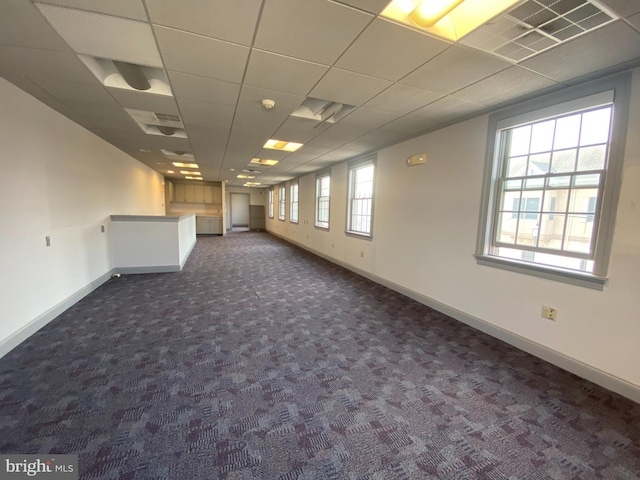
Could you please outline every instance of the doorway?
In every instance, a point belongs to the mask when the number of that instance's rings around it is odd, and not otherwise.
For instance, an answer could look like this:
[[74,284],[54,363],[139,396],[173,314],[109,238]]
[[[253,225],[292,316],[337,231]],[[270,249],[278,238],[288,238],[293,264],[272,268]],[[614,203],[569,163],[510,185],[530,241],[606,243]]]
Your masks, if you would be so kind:
[[250,224],[250,195],[245,193],[231,193],[231,223],[232,231],[236,232],[239,231],[245,231],[249,230]]

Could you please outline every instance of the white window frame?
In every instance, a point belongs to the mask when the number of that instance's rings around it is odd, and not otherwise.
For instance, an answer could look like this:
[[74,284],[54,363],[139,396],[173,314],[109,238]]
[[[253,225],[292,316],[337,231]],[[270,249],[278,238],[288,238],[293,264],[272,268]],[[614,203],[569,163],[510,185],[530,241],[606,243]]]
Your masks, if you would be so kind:
[[268,217],[272,219],[274,218],[274,191],[273,187],[268,190]]
[[298,223],[299,219],[299,185],[298,181],[290,183],[290,212],[289,219],[290,223]]
[[[599,290],[603,290],[606,282],[620,185],[629,110],[631,74],[626,73],[596,80],[526,101],[490,115],[478,237],[476,251],[477,262],[481,265],[499,268]],[[564,115],[598,105],[606,100],[607,96],[612,97],[613,113],[609,140],[607,164],[600,184],[599,207],[596,207],[592,245],[594,250],[588,255],[589,261],[593,261],[593,271],[589,272],[545,265],[524,260],[516,260],[497,255],[495,233],[501,191],[499,185],[503,160],[501,156],[501,132],[513,127]]]
[[279,212],[278,216],[279,220],[284,221],[286,214],[286,189],[285,185],[280,185],[278,189],[278,202]]
[[[347,204],[347,218],[346,233],[354,236],[368,239],[372,238],[373,226],[373,207],[375,195],[376,163],[376,156],[353,161],[348,164],[348,181]],[[358,179],[358,173],[361,169],[369,167],[373,168],[373,175],[370,192],[366,193],[362,197],[362,190],[358,189],[356,183]],[[360,227],[361,222],[358,217],[364,218],[365,228]]]
[[[331,178],[330,173],[326,172],[324,173],[317,174],[316,179],[315,213],[315,227],[318,228],[328,230],[330,223],[330,210],[331,200],[330,202],[331,191],[330,182]],[[327,181],[326,192],[323,184]],[[323,205],[326,201],[326,208],[321,208]],[[326,213],[326,218],[327,219],[321,214]],[[326,196],[321,194],[326,193]]]

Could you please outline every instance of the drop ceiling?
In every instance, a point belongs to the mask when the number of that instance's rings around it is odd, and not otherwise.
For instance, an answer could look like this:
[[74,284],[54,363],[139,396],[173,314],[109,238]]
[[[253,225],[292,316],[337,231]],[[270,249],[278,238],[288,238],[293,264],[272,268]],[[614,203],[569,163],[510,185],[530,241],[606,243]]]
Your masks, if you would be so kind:
[[[381,16],[389,0],[51,0],[40,2],[25,0],[1,0],[0,5],[0,75],[64,115],[167,177],[184,178],[171,163],[181,158],[197,163],[205,181],[228,181],[228,185],[241,186],[247,181],[236,176],[249,173],[262,186],[269,186],[381,148],[543,91],[554,90],[583,79],[640,65],[640,0],[524,0],[457,42],[450,42]],[[141,64],[156,77],[153,90],[140,91],[104,81],[114,69],[111,60]],[[262,148],[268,138],[305,144],[293,153]],[[291,115],[318,105],[324,109],[341,105],[350,107],[327,122],[322,113]],[[175,131],[171,136],[157,132],[170,119]],[[275,166],[250,163],[253,158],[279,160]],[[262,99],[275,100],[275,108],[264,109]],[[141,127],[141,115],[148,119],[149,128]],[[578,30],[591,24],[597,27],[589,31]]]

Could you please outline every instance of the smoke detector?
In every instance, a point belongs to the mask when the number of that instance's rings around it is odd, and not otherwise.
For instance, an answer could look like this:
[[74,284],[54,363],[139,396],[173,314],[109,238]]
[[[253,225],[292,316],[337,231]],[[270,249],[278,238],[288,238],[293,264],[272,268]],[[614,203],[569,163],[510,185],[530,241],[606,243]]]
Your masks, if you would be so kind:
[[263,99],[262,102],[263,107],[267,110],[269,110],[275,107],[275,101],[270,99]]

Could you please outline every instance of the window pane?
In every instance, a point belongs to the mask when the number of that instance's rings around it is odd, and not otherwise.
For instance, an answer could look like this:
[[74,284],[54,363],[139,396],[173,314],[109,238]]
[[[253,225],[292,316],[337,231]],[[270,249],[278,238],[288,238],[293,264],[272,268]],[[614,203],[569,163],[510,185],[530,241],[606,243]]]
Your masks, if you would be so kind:
[[568,150],[557,151],[553,153],[553,157],[551,171],[553,173],[573,172],[575,169],[575,165],[577,149],[572,149]]
[[551,153],[545,153],[543,154],[531,155],[529,161],[529,174],[534,175],[544,174],[549,173],[550,163],[551,157]]
[[518,212],[519,208],[520,200],[520,191],[509,191],[503,193],[503,196],[500,208],[501,211],[507,211]]
[[527,126],[516,128],[510,131],[510,144],[509,157],[514,157],[518,156],[525,155],[529,152],[529,148],[531,132],[531,126],[527,124]]
[[555,120],[554,120],[533,124],[530,153],[546,152],[551,150],[553,142],[555,126]]
[[564,230],[565,220],[566,218],[564,214],[542,214],[539,234],[538,247],[543,248],[561,250],[562,248],[562,241]]
[[565,236],[565,241],[564,250],[569,251],[583,253],[590,253],[591,241],[594,222],[590,220],[589,215],[569,215],[567,218],[567,226]]
[[544,204],[543,209],[544,212],[554,213],[555,212],[562,213],[566,212],[567,205],[567,201],[569,196],[569,189],[563,189],[561,190],[550,190],[546,192]]
[[579,114],[558,119],[556,123],[556,127],[554,145],[554,149],[562,149],[566,148],[577,147],[579,138],[581,122],[581,115]]
[[549,187],[565,187],[570,186],[571,182],[571,176],[561,176],[557,177],[552,177],[548,178],[548,182],[547,183]]
[[515,238],[517,226],[517,217],[514,219],[510,213],[501,213],[498,218],[497,239],[501,243],[512,244],[515,242]]
[[597,170],[604,169],[606,154],[606,145],[597,145],[599,146],[585,147],[581,148],[580,147],[576,171]]
[[526,214],[527,215],[531,215],[534,217],[531,219],[520,219],[518,226],[518,230],[516,240],[517,245],[536,246],[538,233],[538,214]]
[[506,175],[509,179],[509,177],[513,177],[524,176],[527,162],[527,156],[520,156],[518,157],[513,157],[508,159],[507,166],[507,171]]
[[526,189],[537,188],[535,189],[540,188],[544,186],[545,179],[543,177],[540,177],[536,178],[531,178],[526,180],[524,188]]
[[569,213],[595,213],[595,199],[597,199],[598,192],[598,188],[585,188],[583,189],[578,189],[572,190],[569,205]]
[[583,114],[580,145],[590,145],[602,143],[608,143],[609,139],[610,124],[612,108],[610,107],[600,109]]
[[507,190],[513,190],[515,189],[520,190],[522,187],[522,180],[509,180],[504,183],[504,188]]
[[590,174],[588,175],[576,175],[574,178],[574,186],[599,186],[600,178],[600,174]]

